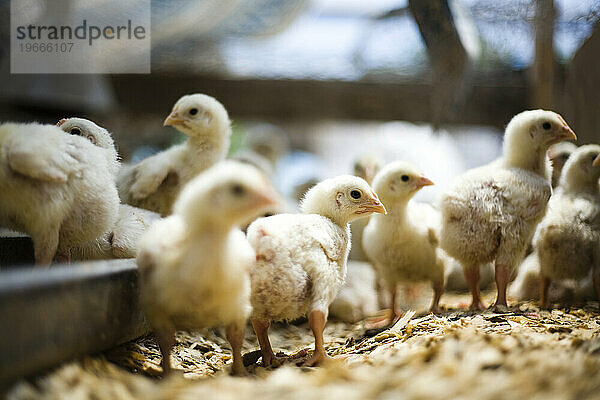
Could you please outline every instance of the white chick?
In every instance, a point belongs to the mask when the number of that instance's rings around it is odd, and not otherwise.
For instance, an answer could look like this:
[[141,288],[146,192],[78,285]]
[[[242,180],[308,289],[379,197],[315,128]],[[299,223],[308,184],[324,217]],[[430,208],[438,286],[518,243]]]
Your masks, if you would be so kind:
[[156,334],[162,355],[163,372],[167,374],[170,369],[170,355],[174,340],[174,332],[179,329],[196,329],[225,325],[227,338],[232,347],[233,355],[233,374],[241,374],[245,372],[241,356],[245,325],[250,312],[250,286],[249,271],[255,261],[255,253],[238,226],[257,216],[267,207],[276,202],[278,197],[263,175],[253,167],[230,161],[225,161],[202,173],[185,187],[175,204],[173,215],[155,223],[141,240],[137,259],[141,278],[141,296],[143,308]]
[[[114,173],[119,168],[111,136],[105,131],[99,131],[97,137],[83,137],[81,129],[72,129],[67,133],[53,125],[7,123],[0,126],[0,189],[3,194],[0,199],[0,225],[29,234],[33,239],[36,265],[49,265],[54,258],[69,261],[72,247],[94,240],[108,230],[114,223],[117,217],[119,201],[114,181]],[[102,143],[102,147],[95,145],[91,142]]]
[[505,132],[502,158],[486,166],[471,170],[460,176],[452,183],[441,199],[442,222],[441,245],[448,254],[461,262],[472,294],[471,308],[484,309],[480,296],[478,284],[480,265],[495,261],[495,278],[497,289],[496,308],[507,308],[506,291],[509,276],[523,257],[537,225],[545,214],[547,203],[551,193],[549,167],[545,152],[552,143],[577,138],[561,116],[553,112],[541,110],[521,112],[511,120]]
[[323,344],[323,331],[328,315],[328,308],[342,285],[346,274],[346,265],[350,244],[350,232],[349,223],[355,219],[375,213],[385,213],[384,207],[370,187],[363,179],[352,176],[339,176],[319,183],[308,191],[301,204],[302,214],[281,214],[256,220],[248,229],[248,239],[256,251],[257,264],[251,272],[252,292],[251,299],[253,310],[251,318],[261,349],[263,365],[271,365],[275,357],[268,338],[268,330],[271,321],[293,320],[308,314],[309,324],[315,339],[315,350],[313,355],[305,364],[309,366],[319,364],[328,358]]
[[541,223],[534,239],[534,247],[537,251],[540,268],[540,302],[543,307],[548,306],[547,291],[551,280],[581,279],[587,277],[591,268],[596,295],[600,297],[600,194],[598,182],[600,178],[600,145],[584,145],[575,150],[565,165],[559,183],[559,188],[550,200],[548,212]]
[[548,150],[548,155],[550,159],[552,166],[552,187],[555,188],[558,186],[559,181],[562,170],[566,162],[570,156],[577,147],[574,143],[570,142],[561,142],[551,146]]
[[390,324],[396,315],[397,286],[401,282],[410,282],[431,281],[434,291],[434,296],[431,307],[431,312],[439,312],[439,300],[442,294],[444,285],[444,257],[438,252],[439,213],[428,204],[411,201],[412,197],[425,186],[433,185],[432,181],[425,177],[419,169],[407,162],[396,161],[386,165],[376,176],[373,183],[373,188],[379,195],[388,213],[387,215],[373,215],[363,233],[363,247],[367,256],[386,285],[391,295],[392,311],[389,322]]
[[368,316],[376,313],[378,309],[378,298],[376,290],[376,276],[372,267],[369,263],[358,261],[348,260],[347,273],[346,279],[344,284],[336,297],[329,307],[329,315],[345,322],[354,323]]
[[[539,299],[539,280],[540,282],[538,255],[534,251],[526,257],[518,268],[517,275],[509,288],[509,295],[520,300]],[[564,165],[577,146],[571,142],[559,142],[549,147],[548,154],[552,167],[552,178],[551,180],[553,189],[557,188]]]
[[[159,214],[146,210],[126,205],[120,203],[117,220],[112,228],[93,241],[71,248],[71,259],[76,260],[105,259],[116,258],[132,258],[136,256],[137,250],[137,243],[142,235],[154,221],[160,218]],[[106,154],[111,164],[111,173],[115,178],[120,164],[114,162],[117,158],[117,153],[114,144],[108,131],[89,120],[81,118],[69,118],[60,120],[57,124],[63,131],[84,137],[97,146],[107,150]]]
[[[353,167],[353,174],[364,179],[368,183],[371,185],[374,178],[377,173],[381,168],[383,163],[380,158],[373,154],[368,153],[362,155],[355,160]],[[364,229],[369,222],[369,218],[362,218],[351,222],[352,244],[349,256],[350,260],[367,261],[367,259],[362,246],[362,236]]]
[[188,136],[187,141],[143,160],[136,165],[125,167],[120,171],[117,182],[120,197],[122,202],[157,212],[164,216],[171,214],[173,203],[184,186],[199,173],[224,159],[229,149],[231,130],[230,122],[226,109],[215,98],[202,94],[185,95],[177,101],[170,115],[166,118],[164,125],[173,127]]

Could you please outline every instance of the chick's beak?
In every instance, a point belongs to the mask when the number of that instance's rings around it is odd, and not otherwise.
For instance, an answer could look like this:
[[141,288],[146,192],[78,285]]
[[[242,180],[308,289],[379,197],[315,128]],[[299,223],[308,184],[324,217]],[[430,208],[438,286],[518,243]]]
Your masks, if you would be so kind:
[[594,166],[600,166],[600,153],[594,160],[592,164]]
[[577,137],[573,130],[567,125],[565,125],[567,124],[563,125],[558,134],[556,138],[556,142],[562,141],[565,140],[577,140]]
[[376,196],[367,202],[363,207],[364,210],[376,213],[383,214],[387,214],[387,212],[384,206]]
[[184,119],[179,115],[177,111],[172,111],[170,115],[165,119],[163,126],[171,126],[182,125],[184,121]]
[[427,178],[423,176],[421,176],[416,182],[416,186],[419,188],[426,186],[434,185],[434,182]]

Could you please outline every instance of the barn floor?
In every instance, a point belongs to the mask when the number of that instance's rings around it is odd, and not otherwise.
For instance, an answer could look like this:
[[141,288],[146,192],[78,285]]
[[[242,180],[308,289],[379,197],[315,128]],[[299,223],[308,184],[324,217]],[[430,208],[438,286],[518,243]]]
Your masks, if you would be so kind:
[[[337,359],[319,368],[296,367],[301,359],[268,370],[255,364],[249,367],[250,377],[236,378],[228,376],[229,348],[221,332],[217,330],[192,334],[179,332],[172,362],[179,372],[165,380],[158,379],[160,356],[152,337],[142,338],[105,353],[64,365],[45,376],[15,384],[8,393],[8,399],[202,399],[320,399],[324,398],[365,399],[444,399],[451,398],[474,399],[524,398],[534,399],[600,398],[600,302],[589,302],[568,308],[541,310],[531,302],[515,304],[507,313],[482,312],[475,313],[460,309],[468,303],[468,294],[445,294],[442,302],[447,311],[436,317],[423,311],[409,312],[392,328],[371,336],[365,336],[364,322],[349,324],[333,321],[328,322],[325,339],[329,354]],[[304,348],[312,349],[312,338],[306,323],[295,325],[276,325],[270,330],[274,348],[291,355]],[[249,352],[258,348],[250,327],[244,350]],[[421,306],[427,303],[428,292],[423,290]],[[494,294],[488,293],[486,299],[489,305]]]

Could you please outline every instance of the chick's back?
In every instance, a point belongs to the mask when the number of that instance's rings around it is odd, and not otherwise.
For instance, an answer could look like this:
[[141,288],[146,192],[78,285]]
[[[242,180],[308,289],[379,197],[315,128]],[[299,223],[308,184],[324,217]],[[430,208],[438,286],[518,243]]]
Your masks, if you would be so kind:
[[463,263],[472,266],[477,266],[494,260],[511,265],[521,256],[534,231],[535,227],[545,214],[547,202],[551,194],[551,187],[547,180],[532,172],[516,168],[499,168],[491,166],[473,170],[459,177],[442,198],[441,207],[443,218],[442,225],[441,244],[445,251]]
[[345,278],[346,268],[345,264],[348,252],[349,228],[343,229],[325,217],[313,214],[280,214],[274,216],[258,219],[248,227],[248,239],[256,252],[256,264],[251,270],[253,318],[269,320],[292,320],[305,315],[311,306],[326,313],[329,305],[335,297]]

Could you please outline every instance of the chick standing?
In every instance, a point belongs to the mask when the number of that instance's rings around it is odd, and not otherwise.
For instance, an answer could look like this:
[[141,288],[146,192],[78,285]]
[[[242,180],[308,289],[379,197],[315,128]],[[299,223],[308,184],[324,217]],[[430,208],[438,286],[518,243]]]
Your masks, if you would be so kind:
[[520,113],[513,118],[506,128],[502,158],[486,166],[471,170],[456,179],[441,199],[442,222],[441,245],[447,253],[462,263],[472,295],[472,308],[483,308],[478,286],[480,266],[488,262],[495,261],[495,277],[497,288],[496,307],[506,307],[506,288],[510,275],[523,257],[536,226],[545,214],[547,203],[551,193],[549,168],[546,157],[546,151],[551,144],[577,137],[560,115],[550,111],[534,110]]
[[249,271],[255,261],[255,253],[238,226],[258,215],[277,200],[277,196],[263,175],[256,168],[230,161],[219,164],[203,173],[189,183],[183,191],[174,206],[174,214],[154,224],[140,242],[140,250],[137,258],[140,271],[142,304],[149,320],[155,331],[163,358],[162,365],[165,375],[170,369],[170,354],[174,341],[174,334],[176,329],[195,329],[225,325],[227,337],[233,349],[233,373],[244,374],[241,352],[245,325],[250,312],[250,288]]
[[33,239],[36,265],[48,265],[56,255],[60,260],[70,261],[70,248],[97,239],[113,225],[117,217],[119,201],[114,179],[118,164],[112,140],[107,131],[100,131],[95,139],[100,146],[93,144],[91,138],[83,137],[81,130],[73,129],[66,133],[58,127],[51,125],[6,123],[0,126],[0,189],[2,193],[0,200],[0,225],[29,234]]
[[559,188],[550,200],[548,212],[541,223],[534,239],[534,244],[538,257],[540,268],[540,302],[545,308],[548,304],[547,293],[551,280],[579,279],[586,278],[591,268],[596,295],[600,298],[600,193],[599,189],[600,169],[600,145],[584,145],[575,150],[565,165],[559,183]]
[[444,268],[443,255],[438,252],[439,213],[429,205],[411,201],[412,197],[425,186],[432,185],[432,181],[427,178],[414,166],[406,162],[396,161],[385,166],[376,176],[373,183],[374,190],[378,193],[388,212],[386,216],[380,215],[372,216],[363,234],[363,246],[367,256],[386,285],[391,294],[392,306],[391,322],[396,314],[395,310],[397,287],[400,282],[432,281],[435,296],[430,309],[434,312],[439,312],[439,300],[443,291],[444,281]]
[[[523,260],[518,269],[517,275],[509,288],[509,295],[519,300],[538,299],[540,291],[539,285],[540,279],[540,270],[538,258],[538,254],[534,251]],[[552,178],[551,180],[553,189],[558,187],[561,174],[565,164],[571,155],[578,147],[571,142],[561,142],[551,146],[548,150],[548,154],[552,167]]]
[[251,272],[252,292],[251,299],[253,310],[251,318],[261,349],[263,364],[270,365],[275,357],[268,338],[268,330],[271,321],[293,320],[308,314],[309,324],[315,338],[315,352],[305,365],[315,365],[328,358],[323,344],[323,333],[330,305],[344,281],[346,273],[346,265],[350,244],[350,222],[358,218],[367,216],[374,212],[385,213],[385,209],[364,179],[352,176],[340,176],[319,183],[308,191],[301,204],[302,214],[281,214],[256,220],[248,229],[248,239],[256,251],[256,265]]
[[201,94],[185,95],[176,102],[171,113],[164,122],[164,126],[172,126],[189,137],[184,144],[174,146],[162,152],[147,158],[135,165],[124,168],[120,171],[117,182],[120,197],[122,202],[153,211],[165,216],[171,213],[173,203],[184,186],[199,173],[225,158],[229,148],[231,132],[230,121],[227,112],[221,103],[209,96]]

